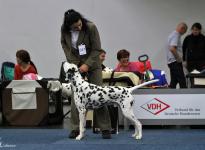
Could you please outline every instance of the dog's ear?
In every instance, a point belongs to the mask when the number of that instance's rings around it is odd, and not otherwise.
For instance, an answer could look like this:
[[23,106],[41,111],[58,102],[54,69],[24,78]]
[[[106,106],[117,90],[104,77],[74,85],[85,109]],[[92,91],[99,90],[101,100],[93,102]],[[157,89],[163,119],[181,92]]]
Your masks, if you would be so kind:
[[64,72],[69,72],[67,71],[71,72],[73,72],[69,70],[74,70],[75,72],[78,71],[78,67],[74,64],[68,63],[69,62],[64,62],[63,65]]
[[67,73],[73,74],[77,71],[76,70],[73,66],[72,68],[68,69]]
[[66,73],[65,71],[66,75],[66,79],[64,79],[68,81],[73,78],[74,74],[76,71],[76,70],[73,66],[71,69],[70,67],[67,71]]
[[64,72],[66,73],[69,69],[70,64],[68,62],[64,62],[63,65]]

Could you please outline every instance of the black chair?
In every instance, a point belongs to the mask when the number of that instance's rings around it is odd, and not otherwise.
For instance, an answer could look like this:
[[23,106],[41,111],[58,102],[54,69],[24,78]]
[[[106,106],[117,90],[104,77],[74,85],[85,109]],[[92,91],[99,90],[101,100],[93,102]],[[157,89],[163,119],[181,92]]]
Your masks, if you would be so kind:
[[[66,73],[64,72],[63,65],[65,61],[63,62],[62,62],[60,71],[59,80],[61,83],[67,83],[67,81],[65,81],[66,77]],[[63,105],[71,105],[71,98],[65,97],[67,98],[63,97],[62,98]],[[63,116],[64,118],[69,115],[71,111],[69,110],[65,113],[64,114]]]
[[187,80],[187,85],[188,85],[190,79],[190,88],[205,88],[205,85],[203,84],[196,84],[195,81],[197,79],[204,79],[205,81],[205,74],[203,73],[196,74],[192,73],[188,73],[186,76]]

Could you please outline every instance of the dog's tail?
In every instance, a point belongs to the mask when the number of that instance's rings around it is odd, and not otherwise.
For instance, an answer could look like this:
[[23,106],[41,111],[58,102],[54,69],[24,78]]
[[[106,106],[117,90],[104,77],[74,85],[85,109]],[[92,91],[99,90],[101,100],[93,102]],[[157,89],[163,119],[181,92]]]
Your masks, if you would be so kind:
[[129,89],[131,93],[135,90],[146,85],[148,85],[159,81],[159,79],[154,79],[156,80],[151,80],[138,85],[130,88]]

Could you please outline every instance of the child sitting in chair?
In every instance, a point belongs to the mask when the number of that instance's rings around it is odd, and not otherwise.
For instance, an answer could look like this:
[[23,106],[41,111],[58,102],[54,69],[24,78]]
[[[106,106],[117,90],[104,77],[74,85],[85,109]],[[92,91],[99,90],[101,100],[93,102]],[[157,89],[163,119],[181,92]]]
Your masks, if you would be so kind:
[[21,49],[16,52],[16,56],[17,64],[15,65],[14,74],[14,79],[16,80],[20,80],[24,79],[29,80],[27,79],[32,80],[36,80],[37,78],[37,70],[33,62],[31,61],[29,53],[25,50]]

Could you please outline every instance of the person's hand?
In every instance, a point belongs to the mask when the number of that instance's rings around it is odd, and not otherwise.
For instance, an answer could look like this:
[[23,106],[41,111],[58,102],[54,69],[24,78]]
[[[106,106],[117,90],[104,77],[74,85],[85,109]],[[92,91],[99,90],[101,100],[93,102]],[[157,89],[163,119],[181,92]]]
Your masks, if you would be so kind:
[[183,67],[187,68],[187,62],[185,61],[182,62]]
[[79,69],[81,73],[88,72],[89,66],[85,64],[84,64],[82,65],[81,65]]
[[182,58],[181,57],[177,57],[176,60],[178,63],[182,63]]

